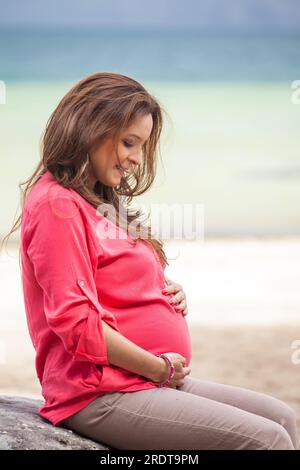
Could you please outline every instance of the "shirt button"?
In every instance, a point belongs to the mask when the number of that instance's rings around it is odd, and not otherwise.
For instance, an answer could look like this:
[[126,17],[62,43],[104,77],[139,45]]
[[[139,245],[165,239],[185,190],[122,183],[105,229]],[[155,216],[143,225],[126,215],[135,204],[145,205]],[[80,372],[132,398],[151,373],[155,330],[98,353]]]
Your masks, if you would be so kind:
[[79,284],[80,286],[84,286],[85,282],[84,280],[79,280]]

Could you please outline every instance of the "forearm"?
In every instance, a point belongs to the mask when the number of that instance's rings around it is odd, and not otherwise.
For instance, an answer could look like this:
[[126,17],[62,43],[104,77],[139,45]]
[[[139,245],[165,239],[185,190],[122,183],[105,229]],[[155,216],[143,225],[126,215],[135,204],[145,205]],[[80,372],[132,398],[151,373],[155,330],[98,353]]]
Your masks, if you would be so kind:
[[166,368],[164,359],[157,357],[153,354],[145,350],[132,342],[113,328],[109,326],[106,322],[102,320],[102,325],[107,347],[107,354],[109,362],[112,364],[147,378],[156,382],[160,382],[165,374],[165,370]]

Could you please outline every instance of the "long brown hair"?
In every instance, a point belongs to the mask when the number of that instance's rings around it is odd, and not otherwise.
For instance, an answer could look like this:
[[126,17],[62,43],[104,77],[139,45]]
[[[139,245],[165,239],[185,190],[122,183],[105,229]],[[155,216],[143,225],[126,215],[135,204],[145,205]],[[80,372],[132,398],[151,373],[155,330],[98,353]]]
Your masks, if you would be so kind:
[[[131,234],[134,243],[142,238],[151,245],[163,266],[169,264],[163,248],[163,242],[152,235],[151,225],[141,220],[141,216],[146,215],[139,209],[132,212],[130,204],[134,196],[140,195],[149,189],[155,179],[157,164],[157,153],[163,122],[162,112],[164,111],[157,99],[152,96],[141,84],[132,78],[116,73],[103,72],[91,74],[77,82],[61,100],[49,119],[42,137],[41,148],[41,159],[31,177],[19,185],[21,192],[21,213],[11,230],[3,239],[1,245],[21,224],[24,205],[29,192],[38,180],[46,171],[50,171],[57,182],[66,188],[70,188],[76,191],[95,208],[104,203],[112,205],[118,215],[116,224],[120,226],[125,224],[127,233],[130,233],[127,227],[134,226],[137,237]],[[88,183],[88,174],[87,155],[92,147],[100,143],[108,137],[112,137],[116,151],[120,133],[138,117],[150,113],[152,114],[153,126],[151,134],[143,147],[143,160],[141,165],[129,175],[122,176],[120,183],[116,188],[109,187],[97,181],[93,189],[89,189]],[[119,209],[121,205],[125,210],[126,220],[121,220]]]

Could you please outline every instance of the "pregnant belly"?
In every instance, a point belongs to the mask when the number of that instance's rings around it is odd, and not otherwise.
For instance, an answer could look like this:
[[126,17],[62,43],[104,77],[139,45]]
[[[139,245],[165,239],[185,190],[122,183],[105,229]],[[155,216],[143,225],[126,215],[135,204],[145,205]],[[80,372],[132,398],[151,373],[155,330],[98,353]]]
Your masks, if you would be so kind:
[[126,310],[126,312],[118,313],[116,316],[119,329],[127,338],[142,348],[154,354],[173,352],[181,354],[186,360],[186,365],[189,366],[191,358],[191,337],[188,324],[185,317],[180,312],[176,312],[172,306],[166,303],[159,303],[156,305],[146,305],[137,309]]

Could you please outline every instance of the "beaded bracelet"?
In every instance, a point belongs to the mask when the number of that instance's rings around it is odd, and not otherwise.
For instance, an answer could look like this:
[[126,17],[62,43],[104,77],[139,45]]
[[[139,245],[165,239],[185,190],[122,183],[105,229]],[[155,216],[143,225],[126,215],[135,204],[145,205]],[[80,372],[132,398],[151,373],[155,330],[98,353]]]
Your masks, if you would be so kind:
[[167,379],[161,383],[158,384],[158,387],[162,387],[169,384],[175,373],[175,369],[173,364],[172,359],[169,355],[162,353],[163,354],[158,354],[156,355],[157,357],[161,357],[168,363],[169,367],[169,375]]

